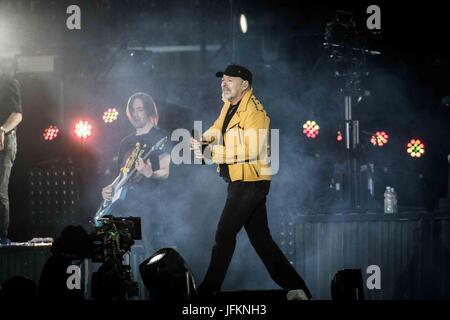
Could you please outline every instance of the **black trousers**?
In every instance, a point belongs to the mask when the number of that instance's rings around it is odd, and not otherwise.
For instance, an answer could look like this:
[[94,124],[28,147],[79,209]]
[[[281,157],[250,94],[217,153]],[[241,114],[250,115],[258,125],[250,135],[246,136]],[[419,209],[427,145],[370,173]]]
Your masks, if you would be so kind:
[[223,282],[234,252],[238,232],[244,227],[252,245],[263,262],[271,277],[279,286],[285,289],[303,289],[310,299],[311,295],[304,281],[289,262],[271,236],[268,225],[266,205],[266,197],[270,188],[270,181],[246,182],[237,181],[229,183],[227,200],[218,225],[215,237],[215,241],[208,270],[204,279],[198,289],[204,293],[220,291]]
[[16,156],[17,148],[17,143],[15,130],[9,133],[10,134],[5,135],[4,144],[4,149],[0,151],[0,236],[7,236],[8,232],[10,217],[10,211],[8,191],[9,182],[11,170]]

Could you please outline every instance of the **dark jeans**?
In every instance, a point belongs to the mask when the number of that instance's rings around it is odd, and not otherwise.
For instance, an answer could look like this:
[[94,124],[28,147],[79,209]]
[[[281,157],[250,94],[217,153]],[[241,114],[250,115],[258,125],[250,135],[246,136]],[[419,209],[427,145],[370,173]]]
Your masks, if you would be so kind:
[[0,236],[8,236],[9,220],[9,203],[8,188],[10,175],[14,160],[16,155],[17,149],[17,144],[15,131],[13,131],[6,135],[5,134],[4,149],[0,151]]
[[285,289],[303,289],[307,295],[312,297],[304,281],[289,262],[271,236],[268,224],[266,206],[266,197],[270,188],[270,181],[246,182],[229,182],[227,200],[220,219],[216,233],[210,264],[204,280],[199,287],[199,292],[216,292],[220,290],[235,249],[237,234],[244,226],[252,245],[263,262],[271,277],[279,286]]

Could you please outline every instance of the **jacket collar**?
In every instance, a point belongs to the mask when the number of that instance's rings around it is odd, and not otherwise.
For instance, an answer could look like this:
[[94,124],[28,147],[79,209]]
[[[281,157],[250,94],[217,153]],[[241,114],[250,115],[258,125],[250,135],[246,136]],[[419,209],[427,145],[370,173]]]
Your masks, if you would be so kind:
[[[238,113],[243,112],[245,112],[247,108],[247,105],[252,95],[253,91],[253,89],[249,89],[244,95],[241,100],[235,114],[234,114],[232,118],[227,126],[227,130],[232,127],[239,123],[240,119]],[[227,113],[230,107],[230,102],[227,101],[225,104]]]

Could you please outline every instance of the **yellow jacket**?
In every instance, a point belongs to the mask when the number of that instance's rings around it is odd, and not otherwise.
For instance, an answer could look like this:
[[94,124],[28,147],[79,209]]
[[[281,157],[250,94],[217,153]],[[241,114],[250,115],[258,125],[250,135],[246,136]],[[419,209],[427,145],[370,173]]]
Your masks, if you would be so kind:
[[[219,116],[208,130],[203,135],[203,141],[210,143],[212,161],[217,164],[228,164],[231,181],[250,181],[271,180],[271,174],[270,165],[268,160],[269,148],[269,130],[270,120],[263,106],[253,94],[252,89],[245,93],[235,113],[228,124],[224,137],[224,143],[222,143],[222,128],[224,120],[230,106],[230,102],[225,101]],[[219,165],[216,170],[219,172]]]

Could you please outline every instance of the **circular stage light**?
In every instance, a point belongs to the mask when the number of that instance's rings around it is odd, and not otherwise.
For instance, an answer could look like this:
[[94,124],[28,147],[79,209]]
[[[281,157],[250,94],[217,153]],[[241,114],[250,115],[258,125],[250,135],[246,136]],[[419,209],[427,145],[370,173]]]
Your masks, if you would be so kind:
[[111,123],[117,120],[119,112],[115,109],[117,108],[109,108],[103,113],[103,117],[102,118],[105,123]]
[[59,132],[59,128],[55,126],[51,125],[45,129],[43,133],[44,140],[49,141],[51,141],[57,138]]
[[313,139],[317,137],[319,134],[320,128],[318,124],[314,121],[309,120],[304,124],[303,125],[303,134],[304,134],[309,138]]
[[410,156],[414,158],[419,158],[423,156],[425,152],[425,145],[421,140],[417,139],[411,139],[409,143],[407,145],[407,151]]
[[378,131],[373,135],[372,136],[370,142],[375,146],[382,147],[386,144],[387,144],[389,140],[389,136],[386,132],[382,131]]
[[88,121],[80,120],[75,124],[75,128],[74,131],[77,137],[81,139],[86,139],[92,135],[92,126]]

